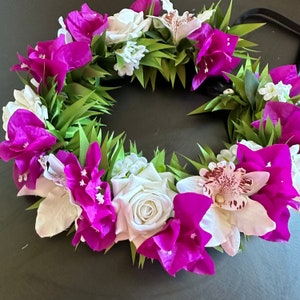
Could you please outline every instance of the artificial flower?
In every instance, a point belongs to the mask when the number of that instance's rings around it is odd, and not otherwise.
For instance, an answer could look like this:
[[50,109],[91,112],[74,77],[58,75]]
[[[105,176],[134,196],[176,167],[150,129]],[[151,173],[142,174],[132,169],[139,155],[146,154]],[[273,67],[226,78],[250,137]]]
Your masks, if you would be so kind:
[[229,149],[222,149],[220,152],[216,157],[219,162],[223,161],[230,162],[234,162],[236,158],[237,146],[238,148],[237,144],[231,145]]
[[169,188],[168,179],[173,183],[174,179],[171,173],[158,173],[151,162],[142,171],[136,175],[132,174],[127,178],[112,178],[112,183],[114,196],[113,203],[117,213],[116,234],[117,234],[116,241],[124,240],[128,239],[134,243],[137,248],[143,241],[163,228],[168,218],[171,216],[173,209],[173,200],[175,193]]
[[130,155],[127,155],[124,159],[116,161],[113,167],[112,172],[112,177],[114,178],[118,178],[127,177],[131,174],[137,175],[139,173],[146,167],[148,163],[146,158],[144,157],[139,157],[138,155],[134,153],[130,153]]
[[95,35],[101,35],[108,26],[107,14],[102,15],[92,10],[85,2],[81,7],[81,11],[73,11],[68,14],[66,20],[65,19],[66,26],[68,30],[71,34],[75,41],[79,41],[91,43],[92,39]]
[[[163,9],[168,11],[160,17],[156,17],[155,20],[159,20],[170,32],[172,36],[173,42],[176,45],[184,38],[188,37],[191,33],[200,28],[203,22],[209,20],[215,10],[208,10],[201,14],[196,17],[195,15],[190,13],[186,10],[181,16],[176,8],[174,10],[173,4],[169,1],[163,1]],[[157,28],[162,27],[156,21],[155,23]]]
[[299,128],[294,125],[298,123],[300,116],[300,108],[297,106],[289,103],[285,103],[273,101],[268,101],[264,109],[262,119],[253,122],[252,124],[257,130],[260,126],[261,122],[265,123],[268,118],[272,121],[275,126],[280,120],[281,130],[281,135],[276,142],[279,143],[286,143],[291,146],[296,144],[300,144],[300,132]]
[[283,84],[281,80],[279,83],[275,84],[273,82],[269,82],[262,88],[258,89],[259,94],[263,95],[263,99],[266,101],[273,100],[277,100],[281,102],[286,102],[289,98],[290,100],[290,91],[292,87],[293,86],[289,84],[287,85]]
[[37,43],[36,48],[28,47],[28,59],[19,55],[18,56],[20,63],[10,68],[15,71],[28,71],[39,84],[43,83],[43,84],[47,85],[47,79],[51,77],[55,78],[57,85],[56,89],[59,93],[62,89],[67,72],[82,67],[90,62],[92,58],[91,51],[87,42],[74,42],[66,44],[65,37],[61,35],[54,40],[46,41]]
[[221,245],[224,250],[231,256],[235,255],[238,251],[240,246],[240,231],[247,235],[253,235],[260,236],[274,229],[276,224],[268,217],[266,209],[260,204],[249,197],[254,194],[267,184],[269,177],[269,172],[259,171],[247,172],[241,168],[236,168],[232,162],[228,163],[224,161],[216,164],[211,163],[208,170],[204,168],[200,170],[200,176],[192,176],[182,180],[177,183],[178,192],[194,192],[208,196],[212,198],[213,203],[204,216],[201,222],[201,227],[212,235],[212,238],[208,244],[209,247]]
[[13,114],[9,120],[7,130],[8,140],[4,141],[0,144],[0,158],[5,161],[15,159],[14,174],[14,178],[17,186],[20,188],[25,185],[29,188],[35,189],[36,179],[40,177],[42,169],[38,161],[39,157],[49,150],[56,142],[56,138],[45,129],[45,124],[34,114],[30,110],[18,109]]
[[293,199],[299,195],[293,185],[292,179],[291,158],[289,147],[285,144],[276,144],[254,151],[253,151],[243,145],[239,145],[237,155],[239,163],[237,166],[244,169],[248,172],[268,172],[270,175],[268,183],[253,195],[252,194],[252,199],[260,203],[266,210],[270,218],[276,223],[276,227],[269,232],[262,235],[262,238],[271,241],[287,241],[290,236],[288,225],[290,214],[288,207],[299,209],[300,203]]
[[[48,112],[46,106],[43,105],[40,98],[33,90],[29,85],[25,85],[25,88],[22,90],[14,90],[14,94],[15,102],[9,101],[6,106],[3,107],[3,113],[2,117],[3,123],[3,129],[7,132],[7,125],[10,118],[14,112],[18,109],[26,109],[30,111],[36,115],[39,119],[45,123],[45,120],[48,119]],[[7,139],[7,134],[6,137]]]
[[82,168],[79,162],[69,164],[65,167],[64,171],[66,175],[67,186],[71,191],[75,204],[79,205],[82,211],[79,217],[76,221],[76,231],[73,240],[73,245],[77,246],[81,241],[85,241],[94,251],[101,251],[111,246],[115,240],[115,230],[116,214],[113,206],[111,202],[111,193],[109,184],[101,180],[104,170],[97,170],[101,159],[101,151],[97,142],[95,142],[90,145],[86,155],[86,163],[84,168]]
[[195,47],[199,49],[198,55],[196,60],[197,72],[193,79],[192,84],[192,90],[196,90],[203,82],[207,78],[211,76],[225,76],[223,72],[229,72],[237,66],[240,61],[241,60],[233,56],[239,37],[225,33],[217,29],[213,29],[208,23],[203,23],[200,28],[189,35],[189,38],[196,41]]
[[107,43],[110,44],[123,42],[140,37],[142,33],[148,31],[151,24],[151,19],[149,18],[144,19],[144,15],[143,12],[136,12],[131,9],[122,9],[120,12],[108,17],[108,27],[106,33]]
[[37,216],[35,226],[35,230],[40,237],[51,237],[68,229],[78,217],[81,211],[79,206],[73,203],[72,196],[69,190],[55,184],[54,182],[43,177],[37,178],[36,189],[29,189],[24,186],[19,192],[18,196],[32,195],[42,197],[44,198],[37,210]]
[[150,14],[157,16],[160,14],[162,9],[161,2],[160,0],[136,0],[129,8],[136,12],[143,12],[145,15]]
[[276,84],[280,82],[281,82],[286,85],[291,85],[292,87],[290,91],[290,97],[293,97],[300,94],[300,77],[298,73],[296,65],[283,65],[285,66],[280,66],[273,69],[269,72],[273,82]]
[[139,45],[135,42],[131,41],[127,41],[125,45],[122,48],[115,51],[117,60],[117,62],[114,66],[114,70],[118,71],[118,75],[122,77],[123,75],[132,76],[134,71],[134,70],[139,68],[139,63],[140,61],[145,55],[148,51],[144,45]]
[[205,196],[193,193],[184,193],[182,194],[177,194],[174,199],[174,209],[175,213],[174,217],[169,220],[162,230],[145,241],[137,250],[137,252],[149,258],[158,260],[169,274],[173,276],[182,269],[198,274],[214,274],[214,265],[212,260],[206,251],[205,247],[212,236],[200,227],[201,221],[204,215],[212,203],[211,199]]

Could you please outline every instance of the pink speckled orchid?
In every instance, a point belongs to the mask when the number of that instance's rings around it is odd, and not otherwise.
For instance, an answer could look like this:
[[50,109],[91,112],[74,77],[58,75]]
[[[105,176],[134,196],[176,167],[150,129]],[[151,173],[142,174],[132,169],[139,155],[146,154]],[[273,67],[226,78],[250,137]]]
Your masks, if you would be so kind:
[[189,177],[178,182],[177,187],[180,192],[194,192],[208,196],[212,198],[213,203],[204,216],[201,225],[203,229],[212,234],[212,238],[209,242],[207,246],[214,246],[221,245],[224,250],[231,256],[237,254],[240,244],[240,231],[247,235],[253,235],[260,236],[274,229],[276,224],[269,217],[265,208],[257,202],[252,200],[250,196],[254,194],[267,184],[269,177],[269,173],[264,171],[256,172],[247,172],[241,168],[236,169],[234,164],[223,161],[216,164],[211,162],[208,169],[201,169],[198,176]]

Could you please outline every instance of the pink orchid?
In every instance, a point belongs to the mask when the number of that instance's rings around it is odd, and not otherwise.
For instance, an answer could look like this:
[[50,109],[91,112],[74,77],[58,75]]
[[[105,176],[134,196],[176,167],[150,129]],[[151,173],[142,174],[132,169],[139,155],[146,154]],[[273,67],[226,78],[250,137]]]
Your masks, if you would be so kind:
[[252,199],[261,204],[266,210],[270,218],[276,223],[276,227],[262,236],[263,239],[271,241],[287,241],[290,236],[288,225],[290,214],[288,206],[298,210],[300,206],[300,203],[293,199],[298,196],[298,191],[294,188],[292,179],[291,156],[289,147],[285,144],[276,144],[254,151],[253,151],[243,145],[238,145],[237,157],[239,161],[238,167],[244,169],[248,172],[258,171],[261,172],[268,172],[270,175],[267,185],[261,188],[257,193],[252,196]]
[[224,76],[225,78],[224,72],[229,72],[237,66],[240,61],[241,60],[233,56],[238,41],[238,37],[223,32],[217,29],[213,29],[208,23],[204,23],[200,28],[189,35],[189,39],[195,40],[197,42],[195,46],[199,51],[197,56],[196,63],[198,69],[197,73],[194,77],[192,83],[192,90],[196,90],[203,82],[206,79],[211,76]]
[[268,217],[266,209],[259,203],[249,198],[267,184],[269,177],[269,172],[257,171],[246,173],[245,169],[239,168],[236,169],[234,163],[226,163],[225,161],[217,164],[213,163],[209,165],[209,170],[205,169],[200,169],[200,176],[189,177],[178,182],[177,187],[180,192],[186,192],[191,191],[211,197],[213,201],[213,205],[209,209],[201,222],[202,228],[213,235],[207,246],[215,246],[220,245],[229,255],[233,256],[238,252],[240,244],[240,231],[247,235],[253,235],[260,236],[274,229],[276,224]]
[[212,236],[200,227],[200,223],[205,213],[211,205],[211,199],[205,196],[193,193],[184,193],[182,194],[177,194],[174,199],[174,218],[170,219],[161,231],[148,239],[137,249],[137,252],[149,258],[158,260],[169,274],[174,276],[179,270],[183,269],[198,274],[214,274],[214,265],[212,260],[206,251],[205,247]]
[[45,129],[45,124],[34,114],[30,111],[22,109],[17,109],[13,114],[9,120],[8,125],[8,132],[7,130],[8,139],[0,144],[0,158],[5,161],[15,159],[14,172],[14,177],[16,185],[20,188],[25,185],[34,190],[37,178],[39,178],[43,171],[38,161],[40,156],[50,149],[56,142],[56,138]]
[[136,12],[142,12],[146,15],[147,14],[151,14],[152,12],[152,15],[157,16],[161,13],[162,7],[160,1],[161,0],[136,0],[129,8]]
[[81,11],[73,11],[69,13],[66,19],[66,25],[73,38],[77,41],[91,43],[92,39],[95,35],[101,35],[108,26],[107,15],[106,13],[104,16],[90,9],[90,8],[86,3],[81,6]]
[[86,155],[86,164],[84,168],[81,167],[78,161],[74,164],[70,164],[65,167],[65,171],[67,183],[67,187],[71,190],[75,203],[81,207],[82,212],[77,221],[77,227],[75,235],[73,239],[73,245],[78,245],[83,240],[95,251],[101,251],[109,247],[114,243],[115,237],[115,230],[116,214],[111,201],[111,193],[109,184],[101,180],[104,170],[99,171],[98,168],[101,158],[100,146],[95,142],[90,145]]
[[67,72],[81,67],[87,64],[91,61],[92,57],[91,51],[87,42],[74,42],[66,44],[64,35],[61,35],[54,40],[39,42],[35,48],[28,46],[28,58],[23,57],[19,54],[18,57],[21,63],[12,67],[11,70],[16,71],[28,71],[38,83],[47,85],[47,80],[49,77],[53,77],[57,83],[56,91],[61,92]]

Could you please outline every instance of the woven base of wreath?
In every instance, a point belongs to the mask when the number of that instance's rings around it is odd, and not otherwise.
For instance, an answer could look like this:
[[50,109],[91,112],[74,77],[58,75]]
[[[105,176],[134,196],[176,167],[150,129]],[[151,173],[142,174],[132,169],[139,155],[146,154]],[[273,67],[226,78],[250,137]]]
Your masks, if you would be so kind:
[[[213,248],[234,257],[242,248],[241,236],[257,236],[265,240],[282,242],[289,240],[288,221],[290,208],[299,210],[299,134],[295,126],[299,111],[300,80],[295,66],[282,66],[270,71],[266,67],[260,71],[259,60],[251,58],[248,52],[253,43],[244,39],[244,35],[263,25],[254,23],[229,26],[231,5],[224,15],[216,5],[195,14],[189,12],[179,13],[168,0],[136,0],[131,7],[110,16],[96,12],[84,4],[79,11],[74,11],[59,20],[61,26],[56,39],[37,43],[36,47],[29,47],[27,57],[19,56],[20,63],[14,66],[13,70],[27,72],[24,90],[14,92],[15,100],[3,108],[3,127],[7,136],[0,146],[0,158],[5,161],[14,160],[14,179],[19,191],[18,196],[34,195],[42,198],[30,208],[37,208],[36,231],[40,237],[50,237],[65,231],[73,235],[72,244],[76,247],[83,242],[95,251],[109,251],[117,242],[129,240],[133,262],[138,258],[138,265],[142,267],[146,258],[158,260],[166,271],[173,276],[182,269],[198,274],[214,274],[214,263],[206,249]],[[203,88],[215,95],[210,98],[203,96]],[[228,142],[220,149],[220,139]],[[216,132],[211,137],[207,132]]]

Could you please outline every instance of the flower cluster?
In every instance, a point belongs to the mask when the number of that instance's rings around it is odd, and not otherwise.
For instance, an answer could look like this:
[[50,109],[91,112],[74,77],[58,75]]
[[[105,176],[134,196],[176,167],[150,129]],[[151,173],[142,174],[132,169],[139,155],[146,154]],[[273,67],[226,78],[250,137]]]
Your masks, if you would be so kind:
[[[72,244],[76,247],[84,242],[94,251],[108,250],[116,243],[126,240],[130,242],[133,256],[139,254],[139,264],[143,265],[145,257],[158,260],[166,271],[173,276],[182,269],[198,274],[214,274],[214,264],[206,248],[213,247],[234,257],[240,250],[242,245],[241,235],[256,236],[269,241],[287,241],[289,237],[288,225],[290,208],[299,210],[300,174],[300,134],[296,125],[300,109],[297,105],[300,98],[300,79],[294,66],[282,66],[270,71],[258,72],[258,61],[253,64],[248,59],[235,76],[231,72],[240,61],[242,36],[233,34],[243,32],[243,25],[230,26],[216,19],[221,16],[218,5],[198,14],[187,12],[180,14],[169,0],[136,0],[132,5],[111,16],[94,11],[85,3],[79,11],[70,12],[66,18],[59,18],[60,28],[56,39],[39,43],[34,47],[28,47],[28,57],[19,56],[20,63],[11,69],[29,73],[31,79],[22,91],[14,91],[15,101],[10,101],[3,109],[3,128],[6,133],[5,140],[0,143],[0,158],[5,161],[14,160],[13,176],[19,191],[18,196],[33,195],[43,198],[32,207],[37,208],[36,231],[40,237],[51,237],[67,230],[73,234]],[[194,111],[194,114],[224,109],[230,110],[228,128],[232,144],[215,155],[209,148],[200,148],[200,162],[187,159],[196,169],[196,174],[190,174],[174,153],[168,165],[165,161],[164,151],[156,150],[151,161],[141,155],[133,143],[125,150],[125,136],[103,133],[98,115],[110,112],[113,102],[105,87],[100,84],[116,77],[130,76],[146,87],[149,81],[155,88],[156,75],[160,73],[174,85],[176,77],[185,85],[185,67],[192,62],[195,70],[191,89],[195,90],[210,76],[223,76],[233,84],[231,88]],[[258,28],[260,24],[247,24],[245,31]],[[215,25],[223,23],[220,29]]]

